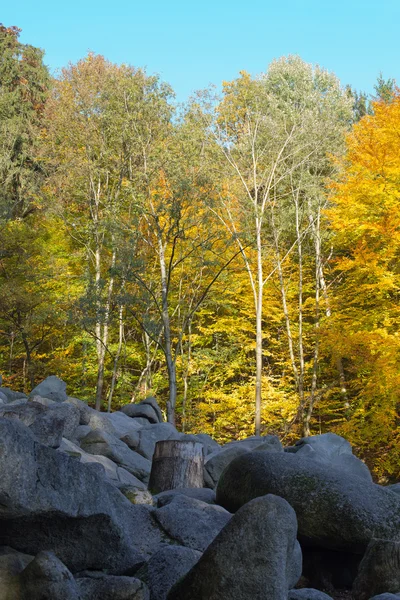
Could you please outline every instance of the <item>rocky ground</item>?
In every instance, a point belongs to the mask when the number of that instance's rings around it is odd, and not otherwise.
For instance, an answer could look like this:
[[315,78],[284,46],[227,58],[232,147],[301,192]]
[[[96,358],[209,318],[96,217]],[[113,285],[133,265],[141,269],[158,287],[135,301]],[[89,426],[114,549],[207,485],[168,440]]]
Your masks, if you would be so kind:
[[[351,600],[400,598],[400,484],[384,487],[375,484],[365,464],[356,458],[347,440],[331,433],[302,439],[293,447],[283,448],[277,436],[256,436],[221,447],[207,435],[183,435],[165,421],[154,397],[111,414],[96,412],[78,399],[67,396],[65,383],[51,376],[34,389],[28,396],[0,386],[0,600]],[[155,444],[165,440],[201,445],[204,456],[203,487],[168,490],[155,494],[148,487]]]

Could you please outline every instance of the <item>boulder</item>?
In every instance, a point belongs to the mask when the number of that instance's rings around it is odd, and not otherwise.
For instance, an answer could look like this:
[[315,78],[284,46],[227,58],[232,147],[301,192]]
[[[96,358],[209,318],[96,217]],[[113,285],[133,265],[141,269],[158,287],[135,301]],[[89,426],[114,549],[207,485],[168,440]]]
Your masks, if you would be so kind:
[[233,513],[253,498],[271,493],[286,499],[294,509],[297,515],[300,541],[307,545],[348,551],[356,553],[364,553],[372,536],[395,540],[400,540],[400,498],[377,485],[338,469],[330,469],[312,460],[298,458],[296,454],[261,452],[251,452],[242,455],[232,461],[220,478],[217,490],[217,502]]
[[158,419],[159,422],[163,422],[163,416],[161,410],[155,397],[153,396],[149,396],[142,401],[142,404],[146,404],[151,406],[153,408],[157,415]]
[[387,489],[395,493],[400,494],[400,483],[395,483],[397,484],[392,484],[387,486],[386,489]]
[[136,575],[146,582],[149,588],[151,600],[166,600],[168,594],[173,585],[186,575],[202,556],[201,552],[186,547],[175,545],[170,546],[165,546],[150,558],[150,559],[140,570]]
[[70,440],[74,440],[77,427],[79,426],[80,418],[80,413],[79,408],[72,404],[64,403],[56,403],[49,407],[47,413],[51,415],[54,415],[58,418],[64,418],[64,426],[62,434],[62,438],[63,437]]
[[94,467],[101,467],[97,471],[101,476],[106,478],[109,482],[118,487],[125,486],[132,486],[138,489],[146,489],[144,484],[136,477],[126,470],[118,466],[111,460],[105,456],[99,455],[93,455],[86,452],[78,446],[68,440],[63,438],[59,450],[69,455],[69,456],[78,458],[82,463]]
[[93,430],[87,425],[80,425],[76,428],[75,433],[75,441],[79,441],[81,440]]
[[91,415],[93,410],[84,402],[74,397],[66,397],[68,398],[64,401],[66,404],[70,404],[78,408],[80,417],[79,421],[79,425],[89,425]]
[[2,392],[0,390],[0,403],[2,404],[6,404],[8,403],[8,399],[6,395]]
[[357,576],[352,589],[353,596],[355,600],[368,600],[371,595],[375,595],[386,592],[395,593],[400,592],[400,542],[378,539],[372,539],[360,564]]
[[352,455],[352,448],[350,443],[345,438],[333,433],[326,433],[319,435],[304,437],[296,442],[292,452],[296,453],[304,449],[305,446],[309,446],[321,456],[325,457],[328,459],[345,454]]
[[49,407],[57,403],[53,400],[46,398],[44,398],[38,395],[35,395],[29,398],[30,401],[41,404],[46,407]]
[[208,504],[215,504],[216,495],[214,490],[207,488],[175,488],[177,489],[165,491],[160,493],[154,497],[158,507],[160,508],[170,503],[178,495],[182,495],[199,500]]
[[89,569],[107,569],[110,573],[120,574],[140,564],[155,551],[161,541],[161,533],[152,519],[148,508],[142,505],[133,505],[116,489],[88,467],[77,460],[38,443],[28,429],[18,421],[0,419],[0,525],[0,545],[10,545],[17,550],[31,554],[51,548],[61,561],[73,572]]
[[273,435],[265,436],[252,436],[243,440],[235,441],[227,443],[223,448],[212,453],[205,458],[204,479],[208,487],[215,488],[221,475],[224,470],[233,459],[240,455],[253,450],[276,452],[283,452],[283,447],[278,437]]
[[118,437],[117,432],[107,413],[102,413],[96,410],[89,407],[90,415],[88,424],[92,430],[102,431],[111,435]]
[[211,488],[215,488],[224,469],[237,457],[249,451],[243,444],[237,444],[230,446],[226,446],[222,449],[211,453],[205,458],[204,473],[204,480],[207,486]]
[[128,417],[135,418],[139,417],[147,419],[149,423],[155,424],[160,422],[159,417],[156,411],[150,404],[146,404],[142,403],[136,404],[131,403],[124,406],[120,409],[122,413],[128,416]]
[[81,600],[80,593],[76,582],[71,573],[63,563],[50,551],[42,551],[34,558],[20,575],[21,589],[22,591],[21,600]]
[[53,400],[57,402],[62,402],[67,400],[68,396],[66,392],[66,383],[57,377],[55,376],[49,376],[43,381],[39,384],[31,391],[30,398],[36,395]]
[[298,457],[310,459],[325,465],[335,467],[362,478],[368,481],[372,482],[372,476],[367,466],[362,461],[352,454],[352,449],[350,443],[344,438],[333,433],[328,433],[320,435],[305,437],[298,441],[290,450],[293,453]]
[[123,441],[131,450],[136,451],[139,446],[140,442],[140,437],[137,431],[134,433],[128,433],[119,438]]
[[[104,416],[110,421],[114,428],[116,434],[120,439],[128,435],[133,437],[136,436],[139,443],[138,432],[144,425],[139,424],[136,419],[132,419],[122,412],[118,411],[113,413],[104,413]],[[148,425],[148,422],[145,423]]]
[[61,442],[65,425],[66,419],[65,415],[52,411],[43,405],[32,401],[26,403],[16,405],[8,404],[0,409],[0,418],[5,418],[19,421],[28,427],[38,441],[53,448],[58,448]]
[[164,440],[180,440],[182,436],[171,423],[159,423],[154,425],[148,425],[139,431],[140,440],[139,445],[137,448],[137,452],[147,459],[151,461],[153,456],[156,442]]
[[81,577],[77,579],[77,583],[80,593],[81,600],[151,600],[147,586],[143,582],[136,578],[123,576],[111,576],[103,574],[96,577]]
[[121,467],[122,467],[142,481],[148,481],[151,468],[151,462],[138,453],[133,451],[123,442],[116,437],[103,431],[94,430],[81,440],[81,448],[89,454],[105,456]]
[[304,588],[302,589],[293,589],[289,591],[288,595],[287,600],[334,600],[324,592],[315,589],[309,588]]
[[182,545],[202,552],[212,541],[231,518],[232,515],[220,506],[211,505],[196,499],[181,495],[177,495],[170,503],[154,511],[154,517],[169,537],[175,540]]
[[168,600],[287,600],[289,585],[287,573],[294,570],[289,564],[295,559],[296,532],[297,528],[295,512],[286,501],[276,496],[269,495],[250,501],[238,511],[205,551],[203,555],[187,575],[174,586],[168,595]]
[[0,392],[6,397],[8,402],[20,401],[25,400],[25,401],[28,399],[25,393],[14,391],[7,387],[0,387]]

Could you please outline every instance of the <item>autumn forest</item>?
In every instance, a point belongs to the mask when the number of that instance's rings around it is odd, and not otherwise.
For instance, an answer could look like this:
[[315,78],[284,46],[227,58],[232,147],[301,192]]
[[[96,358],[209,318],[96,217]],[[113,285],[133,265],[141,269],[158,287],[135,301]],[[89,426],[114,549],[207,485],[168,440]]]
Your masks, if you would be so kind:
[[104,412],[155,394],[169,421],[185,432],[205,432],[222,442],[255,434],[276,433],[287,444],[301,436],[332,431],[346,437],[382,482],[400,477],[400,262],[400,91],[393,80],[377,79],[373,98],[341,84],[335,75],[294,55],[277,59],[256,77],[242,71],[235,80],[194,94],[184,105],[175,103],[173,90],[158,77],[126,64],[117,65],[91,53],[52,78],[40,49],[20,42],[18,28],[0,25],[0,368],[4,385],[26,392],[48,375],[57,375],[67,382],[69,392]]

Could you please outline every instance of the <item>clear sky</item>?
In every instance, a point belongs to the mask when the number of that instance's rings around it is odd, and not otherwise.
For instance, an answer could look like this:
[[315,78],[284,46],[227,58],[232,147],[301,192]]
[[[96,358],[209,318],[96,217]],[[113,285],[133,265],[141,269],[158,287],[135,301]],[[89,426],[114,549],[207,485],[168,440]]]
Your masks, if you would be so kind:
[[175,89],[178,101],[184,101],[192,91],[235,78],[241,69],[255,74],[265,71],[270,61],[282,55],[297,54],[308,62],[316,63],[336,73],[344,85],[349,83],[358,90],[371,92],[379,72],[400,82],[400,0],[241,0],[163,0],[96,0],[0,0],[0,20],[5,26],[16,25],[23,29],[20,40],[42,48],[46,51],[45,61],[52,71],[81,58],[90,50],[118,63],[124,62],[139,67],[146,67],[148,74],[157,73]]

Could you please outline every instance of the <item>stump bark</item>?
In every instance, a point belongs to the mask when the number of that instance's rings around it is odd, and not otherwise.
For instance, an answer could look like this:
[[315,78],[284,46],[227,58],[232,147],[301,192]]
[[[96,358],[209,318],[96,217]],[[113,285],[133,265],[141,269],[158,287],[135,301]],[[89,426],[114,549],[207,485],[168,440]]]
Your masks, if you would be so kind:
[[203,476],[204,459],[203,446],[201,443],[189,441],[166,440],[157,442],[155,448],[148,488],[154,495],[164,491],[179,488],[202,488],[204,483]]

